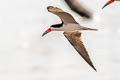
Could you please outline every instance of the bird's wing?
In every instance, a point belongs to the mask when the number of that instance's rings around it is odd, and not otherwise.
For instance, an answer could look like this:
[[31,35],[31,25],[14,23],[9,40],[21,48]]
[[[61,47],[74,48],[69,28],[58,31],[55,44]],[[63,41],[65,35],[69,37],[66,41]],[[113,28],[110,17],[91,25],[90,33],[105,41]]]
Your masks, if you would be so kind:
[[48,6],[47,8],[49,12],[50,12],[60,17],[64,24],[65,23],[76,23],[77,25],[77,23],[71,14],[68,13],[59,8],[51,6]]
[[81,39],[81,32],[76,31],[74,32],[64,32],[64,35],[68,40],[71,44],[82,57],[96,72],[96,69],[93,64],[88,54],[88,52],[87,52],[85,47]]
[[72,10],[77,13],[81,16],[85,18],[90,19],[92,18],[92,14],[89,10],[88,12],[88,9],[87,9],[76,0],[65,0],[65,1],[71,9]]

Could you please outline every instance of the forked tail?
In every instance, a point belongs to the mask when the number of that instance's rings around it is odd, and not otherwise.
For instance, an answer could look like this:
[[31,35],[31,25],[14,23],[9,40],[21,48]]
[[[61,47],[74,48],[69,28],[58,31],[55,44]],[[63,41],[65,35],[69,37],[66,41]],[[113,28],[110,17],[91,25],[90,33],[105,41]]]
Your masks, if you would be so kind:
[[91,30],[98,31],[98,29],[88,28],[87,29],[87,30]]
[[98,29],[89,28],[85,27],[82,27],[82,30],[89,30],[98,31]]

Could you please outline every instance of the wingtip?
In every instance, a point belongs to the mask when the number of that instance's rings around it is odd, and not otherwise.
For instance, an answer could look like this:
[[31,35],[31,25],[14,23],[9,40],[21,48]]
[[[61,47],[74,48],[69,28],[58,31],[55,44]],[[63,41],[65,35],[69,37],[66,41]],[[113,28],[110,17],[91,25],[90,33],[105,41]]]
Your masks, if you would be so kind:
[[93,68],[97,73],[97,70],[94,66]]
[[92,68],[97,72],[97,70],[94,66],[92,62],[90,63],[87,62],[90,66]]
[[92,65],[89,65],[94,69],[97,73],[97,69]]
[[47,9],[53,8],[53,6],[47,6]]

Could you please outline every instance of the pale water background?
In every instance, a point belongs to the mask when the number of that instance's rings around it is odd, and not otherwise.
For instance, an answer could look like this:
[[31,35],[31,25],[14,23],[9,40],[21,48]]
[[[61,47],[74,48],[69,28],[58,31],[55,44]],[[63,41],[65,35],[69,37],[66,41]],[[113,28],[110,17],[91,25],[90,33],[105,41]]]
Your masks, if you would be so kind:
[[[103,10],[100,8],[109,0],[79,0],[81,1],[88,7],[93,11],[93,13],[97,14],[94,20],[93,21],[85,22],[80,22],[78,15],[71,11],[62,0],[0,0],[0,80],[120,80],[120,4],[119,2],[115,2],[115,3],[107,7]],[[84,43],[94,64],[94,65],[97,69],[98,72],[95,72],[79,55],[73,48],[65,38],[62,34],[62,32],[52,32],[45,36],[46,37],[41,37],[42,34],[51,24],[60,23],[60,19],[56,16],[52,14],[47,11],[46,7],[51,5],[59,7],[69,12],[75,17],[78,22],[87,27],[90,27],[99,29],[99,31],[97,32],[83,31],[83,35],[82,35]]]

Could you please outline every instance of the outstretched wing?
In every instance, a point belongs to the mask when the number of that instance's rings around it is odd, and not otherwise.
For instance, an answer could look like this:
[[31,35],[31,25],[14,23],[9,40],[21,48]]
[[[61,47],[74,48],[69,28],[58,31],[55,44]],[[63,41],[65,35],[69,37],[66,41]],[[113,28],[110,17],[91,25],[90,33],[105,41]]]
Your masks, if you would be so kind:
[[89,56],[87,50],[86,52],[85,46],[84,46],[82,41],[81,38],[81,32],[75,31],[77,32],[64,32],[64,35],[68,40],[71,44],[82,57],[96,72],[96,68],[94,67],[92,62]]
[[76,23],[77,25],[77,23],[71,14],[68,13],[59,8],[51,6],[48,6],[47,8],[49,12],[50,12],[60,17],[63,23]]
[[89,11],[76,0],[65,0],[65,1],[71,9],[72,10],[77,13],[81,16],[87,18],[87,19],[91,19],[92,17],[92,13]]

